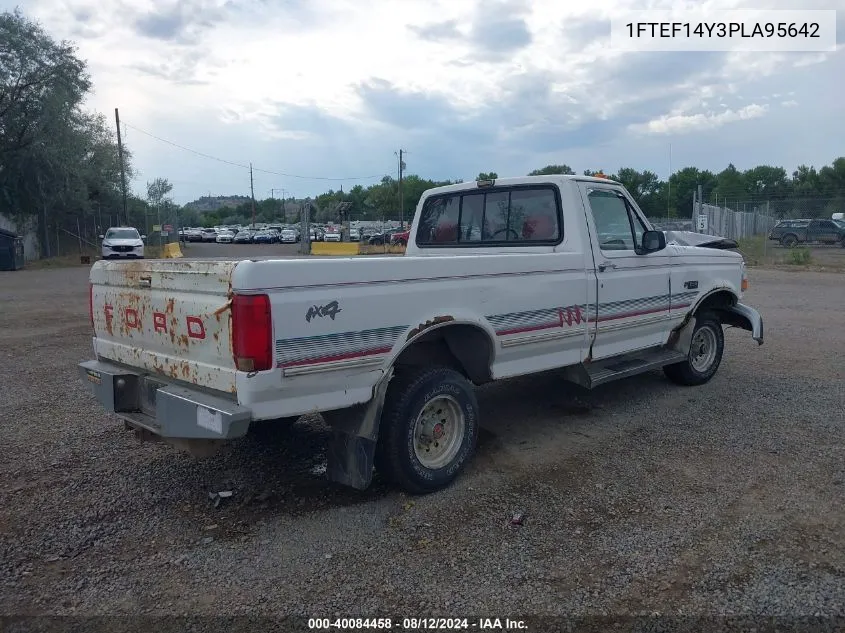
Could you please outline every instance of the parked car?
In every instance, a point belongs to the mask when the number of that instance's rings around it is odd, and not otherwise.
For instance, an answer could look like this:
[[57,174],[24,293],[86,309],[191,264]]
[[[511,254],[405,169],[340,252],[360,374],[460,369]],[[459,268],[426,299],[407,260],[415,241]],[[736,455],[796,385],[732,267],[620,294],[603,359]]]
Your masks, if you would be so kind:
[[325,231],[323,238],[323,241],[328,242],[341,242],[341,233],[339,228],[335,227],[328,227]]
[[203,228],[201,231],[202,237],[201,242],[216,242],[217,235],[217,231],[212,228]]
[[216,243],[224,244],[229,244],[233,243],[234,235],[230,230],[224,230],[217,233],[216,239]]
[[359,229],[355,228],[350,228],[349,233],[349,239],[353,242],[357,242],[361,240],[361,234]]
[[386,230],[372,235],[367,242],[371,245],[380,245],[389,244],[391,240],[393,233],[399,231],[393,230]]
[[391,234],[391,244],[399,246],[407,246],[410,230],[405,231],[399,231]]
[[102,241],[101,248],[101,255],[103,259],[122,258],[130,258],[143,259],[145,251],[143,241],[147,236],[141,235],[137,229],[133,227],[112,227],[107,230],[105,234],[99,236]]
[[275,240],[272,234],[268,231],[259,231],[254,234],[253,239],[253,243],[257,243],[272,244]]
[[299,241],[297,233],[291,229],[285,229],[281,231],[280,239],[281,243],[295,243]]
[[818,219],[810,220],[787,220],[779,222],[769,233],[768,239],[778,241],[782,245],[788,248],[793,247],[798,244],[809,243],[832,244],[838,243],[845,248],[845,228],[832,220]]
[[193,228],[189,228],[184,230],[184,240],[188,242],[201,242],[203,238],[203,232],[199,229]]

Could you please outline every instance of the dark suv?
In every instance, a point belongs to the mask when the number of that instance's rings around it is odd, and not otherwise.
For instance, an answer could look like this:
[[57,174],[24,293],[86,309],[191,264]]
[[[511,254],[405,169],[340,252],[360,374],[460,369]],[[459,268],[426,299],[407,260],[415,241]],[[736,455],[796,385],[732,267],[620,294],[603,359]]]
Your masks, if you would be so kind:
[[845,247],[845,227],[832,220],[818,219],[785,220],[778,223],[770,232],[768,236],[769,240],[775,240],[785,247],[792,247],[798,244],[809,243],[834,244],[838,243]]

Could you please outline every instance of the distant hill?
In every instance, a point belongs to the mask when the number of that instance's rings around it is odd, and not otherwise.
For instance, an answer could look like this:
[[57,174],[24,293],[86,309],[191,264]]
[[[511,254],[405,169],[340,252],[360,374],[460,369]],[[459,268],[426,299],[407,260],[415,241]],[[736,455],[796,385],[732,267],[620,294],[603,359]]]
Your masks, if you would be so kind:
[[250,201],[250,197],[237,195],[238,196],[203,196],[198,199],[184,205],[185,208],[191,208],[201,212],[206,212],[215,211],[222,208],[233,208]]

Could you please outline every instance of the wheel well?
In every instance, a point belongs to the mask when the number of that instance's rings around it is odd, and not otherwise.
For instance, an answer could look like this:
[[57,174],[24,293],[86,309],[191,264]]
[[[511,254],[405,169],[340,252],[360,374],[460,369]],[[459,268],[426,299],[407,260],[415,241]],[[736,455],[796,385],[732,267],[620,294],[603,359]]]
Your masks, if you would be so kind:
[[705,311],[717,311],[726,309],[736,304],[738,300],[736,296],[729,290],[719,290],[705,297],[695,309],[695,313],[699,313]]
[[477,326],[466,324],[450,324],[430,329],[421,335],[402,351],[394,362],[395,366],[443,365],[457,370],[476,385],[492,381],[491,367],[493,355],[493,345],[487,333]]

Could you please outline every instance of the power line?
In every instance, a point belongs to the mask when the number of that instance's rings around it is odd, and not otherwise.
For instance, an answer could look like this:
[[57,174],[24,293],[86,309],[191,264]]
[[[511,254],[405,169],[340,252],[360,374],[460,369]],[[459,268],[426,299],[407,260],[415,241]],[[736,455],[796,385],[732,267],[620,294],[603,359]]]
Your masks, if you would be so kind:
[[[249,165],[242,164],[217,157],[201,152],[155,135],[128,123],[121,121],[123,125],[161,142],[205,158],[247,170],[251,169]],[[258,172],[285,177],[307,180],[340,181],[370,180],[383,178],[384,174],[340,178],[316,176],[305,176],[274,171],[256,168],[252,168],[253,172]]]

